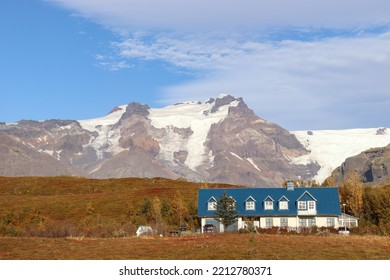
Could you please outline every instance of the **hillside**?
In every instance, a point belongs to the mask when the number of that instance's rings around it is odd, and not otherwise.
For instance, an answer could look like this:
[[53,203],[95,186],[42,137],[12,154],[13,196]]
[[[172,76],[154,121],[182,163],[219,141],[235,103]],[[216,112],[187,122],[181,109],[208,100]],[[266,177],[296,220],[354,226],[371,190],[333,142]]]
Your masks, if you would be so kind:
[[[198,189],[204,187],[226,187],[230,185],[216,184],[194,183],[178,180],[172,180],[161,178],[144,179],[140,178],[112,179],[92,179],[69,177],[0,177],[0,236],[31,236],[60,237],[72,235],[79,236],[111,237],[117,235],[130,236],[134,235],[137,227],[142,224],[155,224],[152,209],[154,203],[159,203],[159,207],[165,209],[166,217],[161,217],[164,230],[171,228],[177,229],[181,218],[181,222],[191,228],[195,228],[197,221],[197,199]],[[177,213],[178,209],[182,213]]]

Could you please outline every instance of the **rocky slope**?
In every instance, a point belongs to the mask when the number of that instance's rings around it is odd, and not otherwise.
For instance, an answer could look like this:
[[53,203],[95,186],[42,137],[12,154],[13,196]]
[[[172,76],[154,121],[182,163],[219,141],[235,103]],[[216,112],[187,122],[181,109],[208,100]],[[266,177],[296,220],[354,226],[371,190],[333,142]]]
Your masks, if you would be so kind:
[[390,183],[390,144],[389,146],[378,148],[373,148],[363,152],[358,155],[348,158],[343,162],[341,166],[335,169],[332,174],[338,183],[341,183],[346,175],[350,172],[358,172],[362,179],[363,183],[371,183],[375,185],[387,184]]
[[223,182],[251,186],[279,186],[285,179],[299,177],[306,179],[312,178],[320,168],[317,163],[309,162],[302,164],[293,162],[294,158],[307,156],[309,152],[292,134],[277,125],[259,118],[247,106],[241,98],[237,99],[228,95],[221,95],[215,99],[211,99],[206,102],[192,102],[177,104],[163,108],[153,109],[144,104],[134,103],[114,108],[107,116],[95,119],[79,121],[52,120],[44,121],[20,121],[14,124],[0,123],[0,176],[55,175],[76,175],[96,178],[131,177],[165,177],[172,178],[183,177],[193,181]]

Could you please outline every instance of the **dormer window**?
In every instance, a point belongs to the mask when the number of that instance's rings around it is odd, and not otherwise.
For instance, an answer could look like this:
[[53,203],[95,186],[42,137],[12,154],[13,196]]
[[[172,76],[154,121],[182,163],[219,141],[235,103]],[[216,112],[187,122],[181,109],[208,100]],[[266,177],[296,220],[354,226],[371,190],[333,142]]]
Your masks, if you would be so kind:
[[253,201],[247,201],[246,204],[246,210],[255,210],[255,202]]
[[278,204],[279,206],[279,210],[288,210],[289,208],[288,209],[288,204],[289,200],[284,196],[282,196],[279,200]]
[[307,212],[314,213],[316,210],[316,199],[307,191],[305,191],[297,200],[297,204],[298,210],[309,211]]
[[255,206],[256,201],[253,199],[254,198],[250,196],[245,202],[245,209],[248,210],[254,210],[256,209]]
[[273,210],[274,208],[274,201],[269,195],[264,201],[264,210]]
[[273,201],[265,201],[264,204],[264,209],[267,210],[273,210]]
[[208,211],[212,211],[217,210],[217,200],[213,197],[209,199],[208,204]]
[[279,210],[288,210],[288,201],[282,200],[284,201],[279,201]]

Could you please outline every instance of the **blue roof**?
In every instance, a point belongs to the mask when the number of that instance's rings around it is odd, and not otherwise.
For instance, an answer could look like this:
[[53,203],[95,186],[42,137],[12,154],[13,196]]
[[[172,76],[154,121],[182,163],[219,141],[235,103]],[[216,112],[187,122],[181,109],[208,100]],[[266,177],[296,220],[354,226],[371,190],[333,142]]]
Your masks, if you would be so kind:
[[[210,211],[207,204],[211,197],[213,197],[218,200],[222,197],[223,193],[226,192],[227,196],[231,196],[236,202],[236,208],[240,216],[297,216],[297,201],[316,201],[317,216],[337,216],[341,214],[338,188],[330,187],[314,187],[310,188],[296,188],[293,190],[289,191],[285,188],[246,188],[212,189],[199,189],[198,206],[198,217],[212,217],[216,211]],[[255,210],[246,210],[245,205],[246,200],[251,197],[255,200]],[[278,201],[288,199],[288,210],[280,210],[278,206]],[[271,198],[274,202],[273,210],[265,210],[263,203]]]

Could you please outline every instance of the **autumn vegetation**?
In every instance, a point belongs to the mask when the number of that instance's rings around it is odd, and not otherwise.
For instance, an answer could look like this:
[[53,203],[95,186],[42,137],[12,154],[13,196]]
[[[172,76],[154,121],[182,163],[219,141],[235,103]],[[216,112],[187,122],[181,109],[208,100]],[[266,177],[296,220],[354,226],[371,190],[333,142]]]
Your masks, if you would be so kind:
[[[73,236],[96,237],[124,237],[133,236],[138,226],[143,225],[150,225],[156,230],[156,234],[166,235],[184,225],[192,232],[199,228],[199,221],[197,217],[197,195],[199,188],[235,187],[230,185],[187,182],[185,179],[172,180],[161,178],[146,179],[136,178],[98,180],[65,176],[63,177],[22,177],[16,178],[0,177],[0,236],[17,237],[64,237]],[[345,206],[346,213],[358,217],[360,227],[353,230],[359,234],[369,233],[390,236],[390,186],[376,187],[366,187],[361,183],[357,174],[352,173],[347,175],[343,183],[339,186],[340,200]],[[297,186],[305,186],[308,182],[295,182]],[[316,186],[314,182],[309,181],[310,186]],[[324,184],[335,184],[329,181]]]
[[340,200],[342,204],[345,204],[345,211],[346,213],[359,218],[359,227],[354,229],[353,228],[354,233],[363,234],[376,234],[390,236],[390,185],[378,187],[372,186],[365,186],[362,182],[359,175],[355,172],[347,173],[342,185],[339,186]]
[[197,195],[199,187],[227,187],[227,185],[219,184],[191,183],[184,180],[172,180],[161,178],[145,179],[135,178],[98,180],[64,176],[66,177],[22,177],[16,178],[0,177],[0,236],[17,237],[67,237],[71,236],[96,237],[123,237],[134,236],[139,225],[150,225],[156,230],[156,234],[166,234],[182,225],[193,231],[199,227],[197,215]]
[[[340,189],[341,202],[346,204],[346,213],[359,217],[359,228],[353,230],[351,236],[346,238],[336,234],[320,235],[307,232],[300,234],[273,234],[272,230],[246,234],[238,233],[202,235],[196,232],[200,227],[197,215],[197,193],[200,188],[214,188],[235,187],[230,185],[187,182],[183,179],[175,180],[160,178],[146,179],[136,178],[99,180],[73,177],[22,177],[16,178],[0,177],[0,259],[215,259],[390,259],[390,186],[380,187],[365,187],[359,183],[358,177],[352,175],[347,177]],[[139,225],[151,225],[155,231],[154,236],[142,238],[133,237]],[[171,236],[171,231],[177,231],[180,226],[188,227],[188,232],[179,236]],[[314,254],[310,248],[318,248]]]

